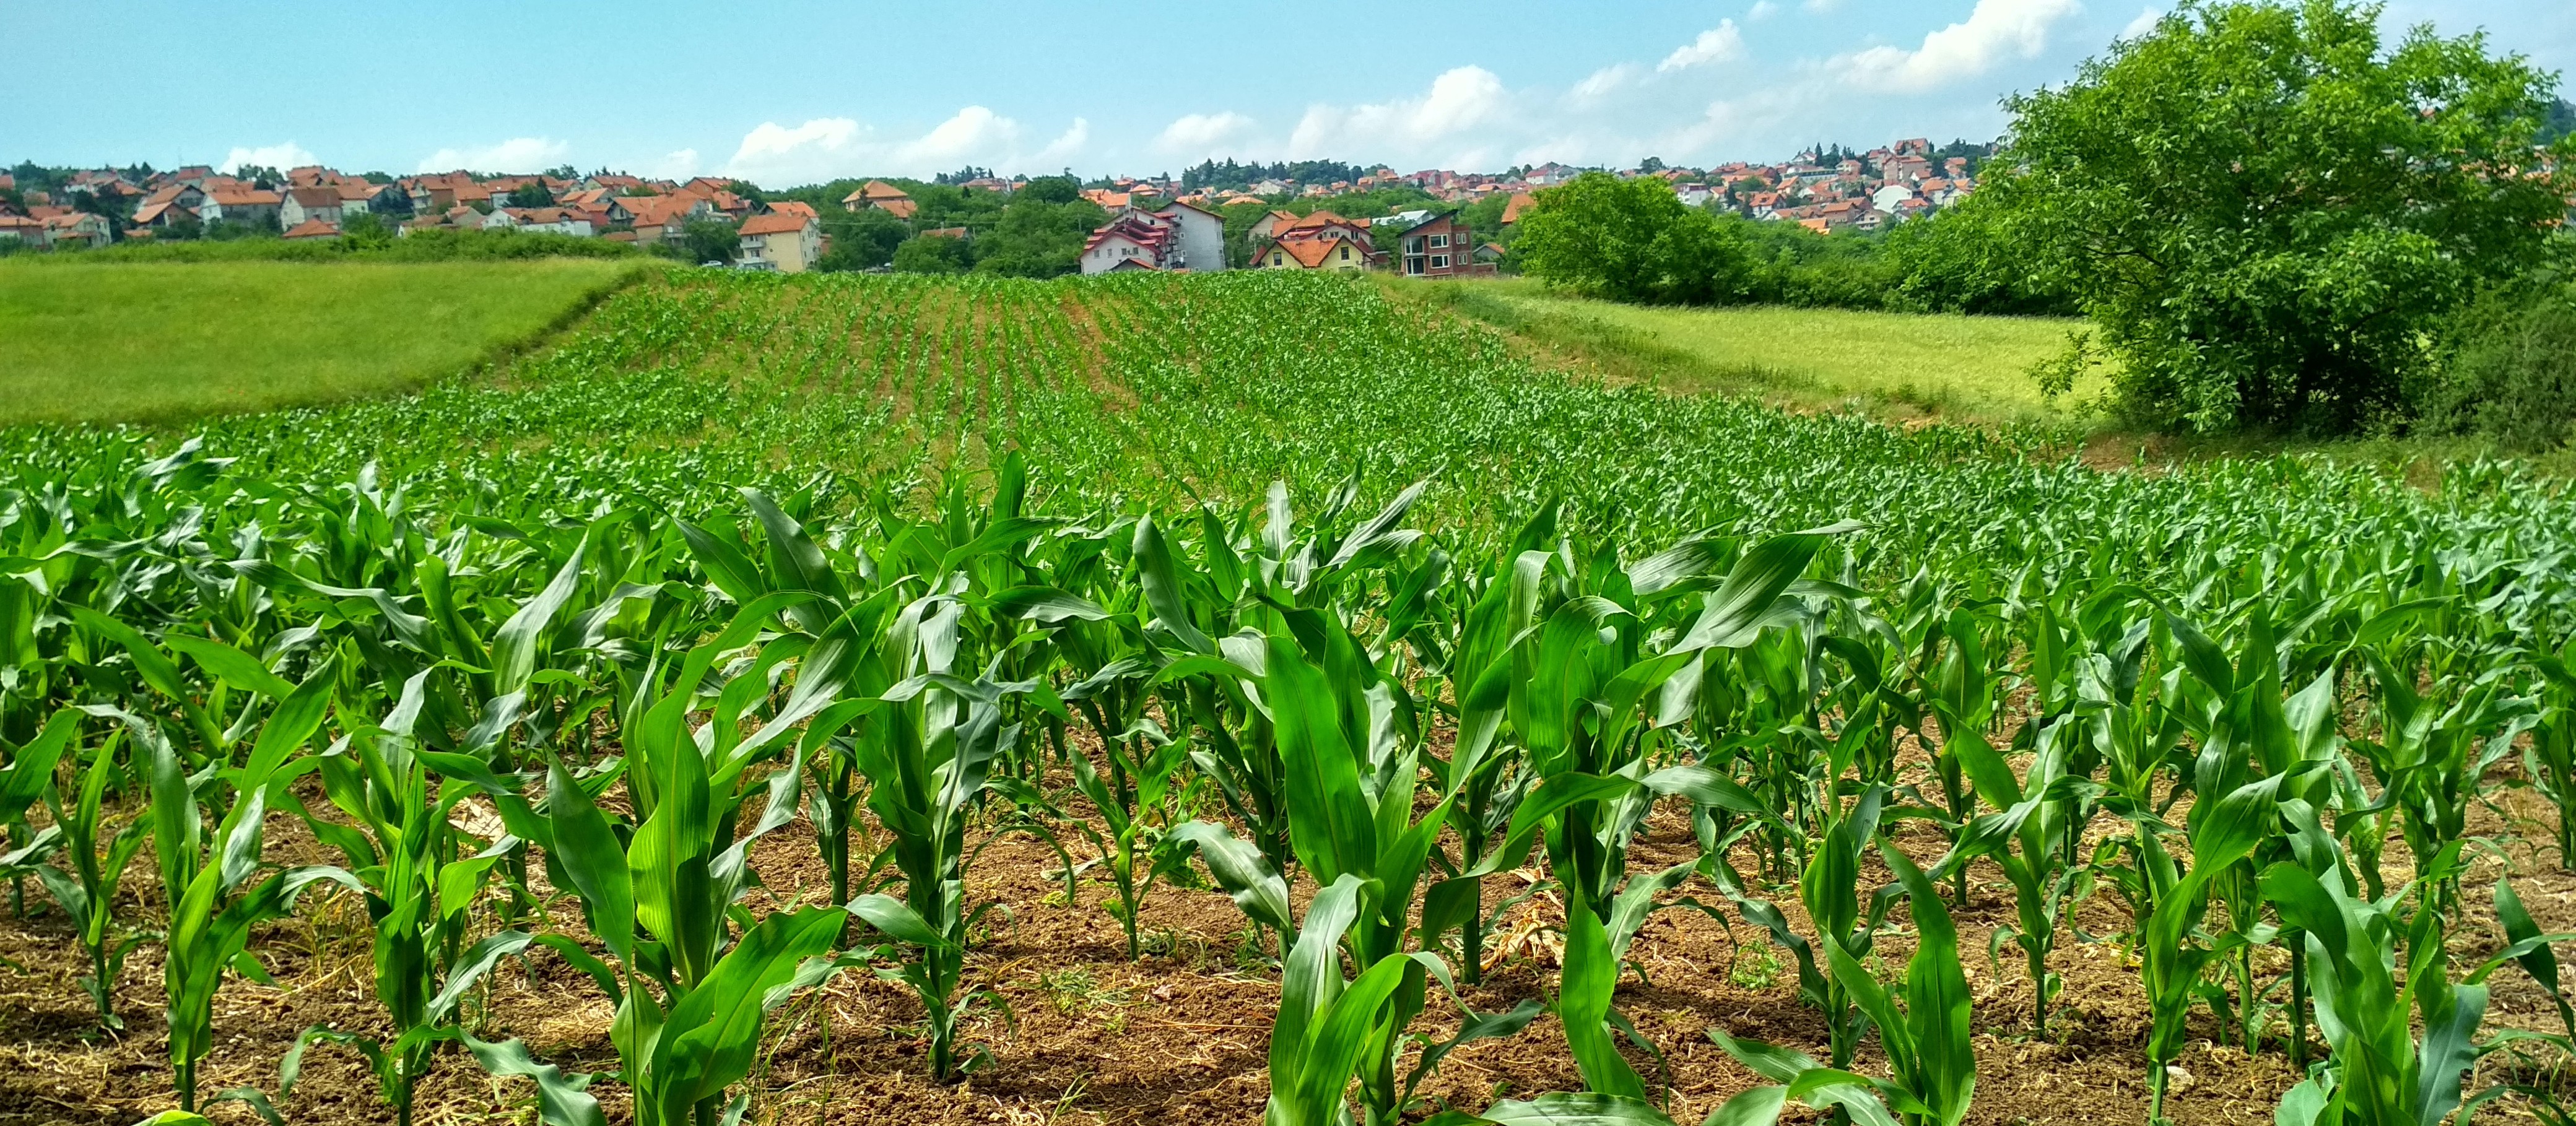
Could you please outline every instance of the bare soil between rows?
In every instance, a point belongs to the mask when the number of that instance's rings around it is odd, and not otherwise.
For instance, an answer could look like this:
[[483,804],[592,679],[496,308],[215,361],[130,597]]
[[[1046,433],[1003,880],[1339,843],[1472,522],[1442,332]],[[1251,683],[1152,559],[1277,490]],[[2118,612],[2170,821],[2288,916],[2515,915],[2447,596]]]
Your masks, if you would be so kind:
[[[930,1082],[920,1008],[905,986],[848,971],[774,1013],[752,1084],[754,1124],[1234,1125],[1260,1121],[1275,977],[1251,946],[1249,928],[1230,900],[1212,889],[1156,887],[1142,912],[1147,954],[1128,962],[1107,879],[1093,867],[1067,903],[1057,853],[1025,835],[995,840],[968,872],[971,892],[998,903],[969,959],[969,988],[993,995],[968,1014],[965,1037],[987,1059],[962,1083]],[[2015,947],[1987,956],[1995,928],[2014,923],[2011,888],[1982,866],[1957,917],[1975,1008],[1979,1078],[1971,1124],[2143,1123],[2148,1015],[2133,962],[2119,946],[2063,933],[2053,967],[2066,983],[2045,1037],[2032,1031],[2032,988]],[[159,1009],[160,948],[138,947],[117,984],[123,1034],[101,1035],[76,979],[87,967],[61,916],[29,880],[22,914],[0,901],[0,1125],[126,1126],[172,1104]],[[251,947],[277,986],[228,977],[216,1004],[214,1052],[201,1068],[201,1091],[259,1088],[291,1124],[390,1123],[365,1063],[353,1050],[317,1044],[291,1097],[278,1097],[278,1061],[308,1026],[380,1033],[364,913],[350,896],[308,894],[295,917],[264,926]],[[1825,1054],[1822,1018],[1797,1000],[1795,963],[1743,920],[1675,909],[1656,914],[1637,938],[1616,1004],[1661,1053],[1628,1052],[1650,1085],[1666,1080],[1673,1117],[1694,1124],[1730,1096],[1761,1081],[1710,1042],[1709,1028]],[[614,1072],[609,1003],[588,979],[548,951],[499,966],[471,1013],[478,1036],[524,1038],[541,1057],[570,1071]],[[2264,1124],[2295,1075],[2274,1039],[2260,1055],[2219,1044],[2216,1021],[2202,1009],[2179,1067],[2169,1113],[2182,1124]],[[1423,1087],[1428,1097],[1463,1108],[1580,1085],[1557,1023],[1545,1016],[1515,1037],[1462,1046]],[[487,1077],[462,1053],[448,1053],[419,1084],[418,1123],[535,1122],[531,1084]],[[801,819],[758,843],[753,911],[825,901],[825,873]],[[1481,1013],[1548,996],[1556,964],[1542,933],[1461,996]],[[2576,878],[2518,843],[2509,849],[2514,883],[2544,930],[2576,930]],[[2464,963],[2502,945],[2485,903],[2506,862],[2487,857],[2473,869],[2453,952]],[[2547,994],[2510,970],[2497,974],[2486,1027],[2557,1028]],[[2477,813],[2471,831],[2548,841],[2548,808],[2526,791],[2507,791]],[[1683,815],[1661,810],[1631,854],[1631,871],[1649,871],[1696,855]],[[269,860],[287,864],[333,861],[300,823],[271,818]],[[149,856],[138,859],[121,894],[120,917],[152,925],[144,903],[157,899]],[[2123,929],[2123,912],[2106,894],[2087,902],[2070,920],[2092,935]],[[1543,896],[1518,907],[1495,938],[1562,921],[1556,905]],[[1908,821],[1896,840],[1921,862],[1939,854],[1937,831]],[[1456,1029],[1455,1010],[1437,995],[1415,1029],[1440,1040]],[[1901,973],[1911,936],[1892,925],[1877,949],[1889,977]],[[624,1089],[604,1077],[593,1086],[613,1122],[628,1122]],[[249,1106],[221,1102],[208,1111],[217,1123],[258,1123]],[[1808,929],[1792,887],[1767,892],[1802,933]],[[1489,904],[1526,890],[1526,876],[1488,879]],[[578,907],[560,898],[548,907],[554,924],[579,934]],[[2509,1099],[2481,1111],[2488,1121],[2530,1119]],[[1680,891],[1722,905],[1714,890],[1695,879]],[[1874,1039],[1857,1066],[1881,1072]],[[1751,875],[1755,858],[1739,849],[1734,866]]]

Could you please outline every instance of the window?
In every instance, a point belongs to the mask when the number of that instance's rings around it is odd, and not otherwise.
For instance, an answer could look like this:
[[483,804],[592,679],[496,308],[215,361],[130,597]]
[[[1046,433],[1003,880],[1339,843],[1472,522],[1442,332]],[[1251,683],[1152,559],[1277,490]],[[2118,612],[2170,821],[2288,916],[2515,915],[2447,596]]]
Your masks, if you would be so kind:
[[1430,259],[1430,266],[1434,269],[1445,269],[1448,265],[1448,255],[1432,255]]
[[1270,265],[1274,267],[1282,266],[1283,262],[1283,256],[1275,252],[1270,259]]
[[1350,257],[1350,248],[1346,245],[1340,248],[1339,256],[1341,260],[1347,261]]
[[1449,236],[1444,234],[1429,235],[1429,245],[1433,248],[1446,248],[1449,244]]

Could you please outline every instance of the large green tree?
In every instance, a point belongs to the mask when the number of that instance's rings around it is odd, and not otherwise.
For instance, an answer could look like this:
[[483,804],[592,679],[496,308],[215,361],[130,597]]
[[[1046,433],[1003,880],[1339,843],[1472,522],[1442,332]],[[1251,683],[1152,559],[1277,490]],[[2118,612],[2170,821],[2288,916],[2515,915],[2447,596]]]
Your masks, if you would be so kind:
[[1522,272],[1595,296],[1622,301],[1664,303],[1707,303],[1740,299],[1749,284],[1751,264],[1739,230],[1720,226],[1708,212],[1682,204],[1667,181],[1649,176],[1626,180],[1596,171],[1535,194],[1533,204],[1520,220],[1511,253]]
[[2148,34],[2116,44],[2066,85],[2011,99],[2018,118],[2008,147],[1968,205],[2023,253],[2036,288],[2075,295],[2121,362],[2118,404],[2140,422],[2212,432],[2251,426],[2338,432],[2405,415],[2408,381],[2430,362],[2432,329],[2489,283],[2518,273],[2539,257],[2549,223],[2563,215],[2568,182],[2541,176],[2533,141],[2553,100],[2554,79],[2516,56],[2491,54],[2481,35],[2446,39],[2421,26],[2384,48],[2376,5],[2320,0],[2265,3],[2185,3]]

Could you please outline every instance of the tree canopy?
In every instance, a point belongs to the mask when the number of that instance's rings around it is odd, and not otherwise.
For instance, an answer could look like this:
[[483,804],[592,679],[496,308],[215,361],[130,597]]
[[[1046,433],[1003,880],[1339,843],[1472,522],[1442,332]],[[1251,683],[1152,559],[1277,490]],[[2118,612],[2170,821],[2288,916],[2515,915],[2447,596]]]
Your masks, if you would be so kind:
[[1535,194],[1532,207],[1520,218],[1512,255],[1522,271],[1589,295],[1616,300],[1662,303],[1704,303],[1736,299],[1748,286],[1751,263],[1741,234],[1733,225],[1722,226],[1707,211],[1684,206],[1664,179],[1649,177],[1626,180],[1596,171]]
[[2434,358],[2426,342],[2438,323],[2489,285],[2530,267],[2566,206],[2567,178],[2542,174],[2533,142],[2554,102],[2553,80],[2517,56],[2490,54],[2481,35],[2445,39],[2420,26],[2385,50],[2376,6],[2333,1],[2194,3],[2083,66],[2074,82],[2010,100],[2017,118],[2008,149],[1961,211],[1990,226],[2043,287],[2073,294],[2121,362],[2116,404],[2138,422],[2213,432],[2253,425],[2338,433],[2404,414],[2406,385]]

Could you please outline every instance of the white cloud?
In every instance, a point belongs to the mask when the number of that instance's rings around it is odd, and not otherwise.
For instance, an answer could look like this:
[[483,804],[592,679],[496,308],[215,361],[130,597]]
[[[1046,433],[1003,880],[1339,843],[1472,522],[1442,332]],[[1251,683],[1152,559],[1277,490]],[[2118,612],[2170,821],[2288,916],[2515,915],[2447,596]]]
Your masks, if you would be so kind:
[[505,173],[531,173],[562,162],[570,147],[565,142],[542,137],[518,137],[488,146],[468,149],[442,148],[421,161],[416,171],[426,173],[461,169],[480,172]]
[[1919,48],[1909,50],[1884,45],[1837,57],[1828,64],[1856,84],[1899,92],[1921,92],[1982,74],[2009,58],[2032,58],[2046,49],[2048,31],[2053,24],[2080,11],[2078,0],[1979,0],[1967,19],[1928,34]]
[[1024,130],[1018,122],[981,105],[969,105],[918,137],[888,139],[855,119],[840,117],[812,119],[792,127],[766,121],[746,135],[726,167],[726,174],[770,186],[810,183],[863,174],[926,175],[951,171],[968,164],[993,167],[1005,173],[1033,168],[1052,172],[1046,165],[1066,158],[1088,144],[1088,122],[1078,118],[1066,132],[1031,154],[1023,146]]
[[1642,69],[1637,63],[1623,62],[1599,69],[1571,88],[1571,93],[1580,100],[1596,100],[1624,87],[1642,73]]
[[1748,22],[1757,22],[1769,19],[1780,10],[1779,5],[1772,0],[1757,0],[1748,11],[1747,16]]
[[319,158],[291,140],[280,144],[255,147],[233,147],[216,171],[230,175],[244,165],[253,165],[281,170],[319,163]]
[[1352,153],[1376,153],[1385,158],[1413,162],[1435,159],[1462,165],[1477,164],[1486,153],[1463,134],[1502,117],[1509,95],[1501,80],[1491,72],[1473,65],[1454,68],[1437,77],[1424,97],[1345,107],[1320,104],[1310,106],[1290,137],[1288,149],[1291,160],[1330,156],[1349,160]]
[[1675,50],[1656,66],[1659,72],[1675,71],[1708,64],[1738,61],[1746,57],[1746,49],[1741,33],[1732,19],[1725,19],[1718,27],[1701,33],[1695,41]]
[[1802,7],[1810,13],[1828,13],[1841,8],[1842,0],[1804,0]]
[[1240,113],[1228,111],[1214,114],[1190,113],[1175,119],[1163,130],[1154,143],[1155,149],[1169,154],[1186,157],[1202,157],[1214,155],[1221,150],[1230,151],[1247,137],[1257,125],[1254,120]]
[[700,155],[694,148],[685,148],[666,154],[647,168],[648,174],[660,178],[683,180],[694,178],[700,167]]
[[1061,164],[1080,154],[1089,145],[1090,129],[1087,119],[1077,117],[1063,134],[1059,135],[1026,162],[1035,171],[1044,171],[1048,165]]
[[2159,8],[2148,7],[2124,27],[2116,38],[2123,40],[2140,38],[2154,31],[2164,14]]

